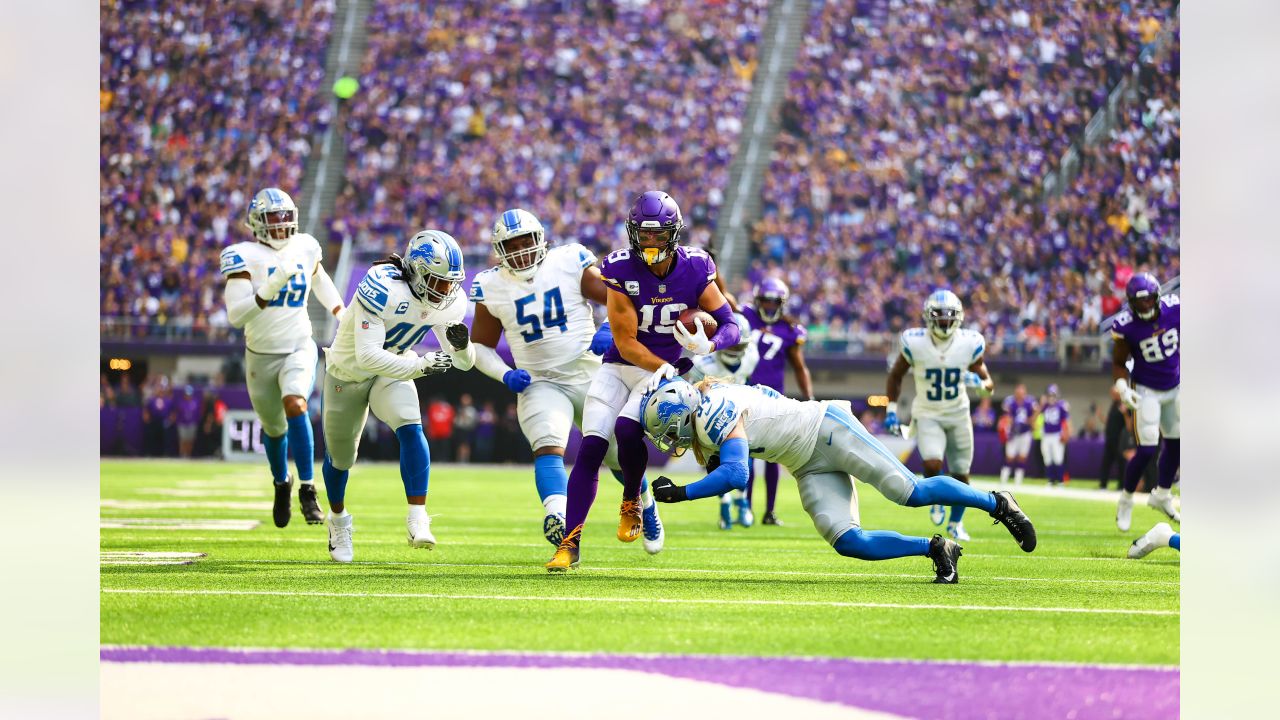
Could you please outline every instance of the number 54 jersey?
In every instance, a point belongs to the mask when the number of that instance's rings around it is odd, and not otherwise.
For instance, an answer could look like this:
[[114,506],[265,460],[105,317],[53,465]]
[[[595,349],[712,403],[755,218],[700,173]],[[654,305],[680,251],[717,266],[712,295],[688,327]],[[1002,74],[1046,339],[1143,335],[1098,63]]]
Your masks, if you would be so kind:
[[1133,315],[1131,309],[1125,309],[1117,315],[1112,328],[1113,338],[1125,340],[1128,344],[1134,363],[1131,373],[1133,383],[1157,390],[1170,390],[1180,385],[1180,299],[1175,294],[1161,297],[1157,307],[1159,312],[1152,320],[1144,320]]
[[912,405],[912,417],[935,417],[963,412],[967,414],[970,403],[963,379],[969,367],[983,356],[985,343],[982,335],[974,330],[961,328],[947,341],[940,345],[935,343],[929,331],[923,328],[910,328],[902,333],[902,355],[911,366],[915,384],[915,394]]
[[263,285],[269,275],[285,267],[301,266],[304,270],[303,275],[294,277],[266,307],[245,325],[246,346],[249,350],[261,354],[289,354],[311,341],[312,327],[307,311],[307,299],[310,293],[312,274],[322,255],[317,240],[309,234],[296,233],[282,250],[277,251],[263,243],[248,241],[230,245],[221,252],[220,271],[225,277],[247,271],[255,293]]

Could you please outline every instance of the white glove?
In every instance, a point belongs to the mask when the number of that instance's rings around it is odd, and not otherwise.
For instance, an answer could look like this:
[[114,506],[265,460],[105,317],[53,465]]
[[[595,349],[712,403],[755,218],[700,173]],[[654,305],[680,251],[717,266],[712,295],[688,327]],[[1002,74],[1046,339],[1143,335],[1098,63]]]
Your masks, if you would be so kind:
[[257,292],[258,297],[268,302],[272,301],[289,282],[295,276],[305,276],[305,271],[301,263],[295,263],[293,267],[288,268],[286,263],[277,268],[275,272],[269,274],[267,278]]
[[452,358],[447,352],[439,351],[434,351],[424,355],[419,358],[419,377],[423,377],[436,374],[442,373],[453,367]]
[[674,335],[677,341],[687,350],[696,355],[703,355],[711,353],[715,350],[714,344],[707,336],[700,317],[696,317],[694,321],[696,332],[691,333],[684,327],[683,323],[677,322],[674,327]]
[[991,389],[983,378],[977,372],[969,371],[964,374],[964,384],[968,387],[973,388],[979,397],[988,397],[991,393]]
[[1139,394],[1132,388],[1128,384],[1123,378],[1116,380],[1115,386],[1118,392],[1121,401],[1131,409],[1137,411],[1140,398]]
[[[663,380],[669,379],[675,377],[677,373],[676,369],[669,363],[663,363],[653,374],[645,386],[645,392],[652,392],[656,390]],[[677,324],[677,328],[681,327]]]

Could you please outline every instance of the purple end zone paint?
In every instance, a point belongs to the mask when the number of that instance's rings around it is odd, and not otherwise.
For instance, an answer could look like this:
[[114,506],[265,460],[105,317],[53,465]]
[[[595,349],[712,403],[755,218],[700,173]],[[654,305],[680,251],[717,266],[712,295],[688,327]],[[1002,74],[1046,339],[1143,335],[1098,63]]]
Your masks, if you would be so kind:
[[1073,718],[1077,720],[1135,718],[1178,718],[1180,673],[1177,669],[1068,665],[859,660],[836,658],[752,658],[731,656],[550,654],[383,651],[373,650],[248,650],[172,647],[103,647],[99,656],[105,662],[326,665],[409,667],[480,667],[591,668],[633,670],[765,691],[930,720],[1049,718]]

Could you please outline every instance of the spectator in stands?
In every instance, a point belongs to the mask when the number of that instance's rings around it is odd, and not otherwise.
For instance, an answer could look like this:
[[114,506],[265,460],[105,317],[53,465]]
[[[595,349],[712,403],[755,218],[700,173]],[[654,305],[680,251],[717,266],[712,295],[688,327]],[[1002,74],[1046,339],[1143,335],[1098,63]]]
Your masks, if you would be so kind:
[[200,419],[201,399],[195,395],[194,388],[190,385],[185,385],[182,393],[174,402],[174,418],[177,430],[178,448],[179,457],[187,459],[192,457],[195,444],[197,426]]
[[173,421],[173,404],[168,376],[158,375],[149,379],[148,385],[144,390],[143,416],[144,430],[144,439],[143,452],[144,456],[159,457],[167,454],[167,432]]
[[494,446],[498,416],[492,402],[486,401],[478,413],[475,434],[475,458],[478,463],[490,463],[495,462]]
[[456,414],[452,405],[442,397],[434,396],[427,406],[427,426],[426,433],[430,448],[432,460],[436,462],[452,462],[454,458],[453,450],[454,432],[454,426]]

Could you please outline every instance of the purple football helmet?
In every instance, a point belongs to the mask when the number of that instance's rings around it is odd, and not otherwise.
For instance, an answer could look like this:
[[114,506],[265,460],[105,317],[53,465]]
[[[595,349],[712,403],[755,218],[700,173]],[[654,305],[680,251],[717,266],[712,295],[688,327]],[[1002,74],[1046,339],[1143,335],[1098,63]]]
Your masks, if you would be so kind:
[[1059,387],[1055,384],[1050,384],[1047,389],[1046,394],[1051,397],[1055,398],[1059,396]]
[[1144,320],[1153,320],[1157,315],[1159,310],[1160,282],[1150,273],[1145,272],[1132,275],[1126,286],[1126,294],[1130,308],[1137,317]]
[[[676,202],[666,193],[655,189],[641,194],[632,204],[625,225],[631,248],[646,264],[651,265],[662,262],[672,257],[678,244],[679,236],[684,227],[681,210]],[[665,241],[665,245],[661,247],[644,247],[640,244],[642,239],[650,240],[655,238]]]
[[763,320],[769,323],[776,322],[781,316],[789,296],[789,290],[786,284],[779,279],[770,277],[765,279],[758,284],[754,290],[756,308]]

